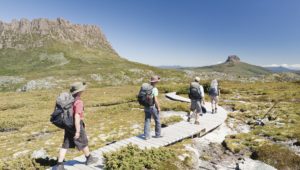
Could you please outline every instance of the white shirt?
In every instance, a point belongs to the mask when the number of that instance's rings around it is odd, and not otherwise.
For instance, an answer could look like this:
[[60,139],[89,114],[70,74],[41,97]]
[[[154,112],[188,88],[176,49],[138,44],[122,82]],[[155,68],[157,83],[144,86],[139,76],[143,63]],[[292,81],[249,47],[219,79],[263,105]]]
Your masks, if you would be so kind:
[[200,85],[201,98],[202,97],[203,99],[205,94],[204,93],[204,89],[202,85]]

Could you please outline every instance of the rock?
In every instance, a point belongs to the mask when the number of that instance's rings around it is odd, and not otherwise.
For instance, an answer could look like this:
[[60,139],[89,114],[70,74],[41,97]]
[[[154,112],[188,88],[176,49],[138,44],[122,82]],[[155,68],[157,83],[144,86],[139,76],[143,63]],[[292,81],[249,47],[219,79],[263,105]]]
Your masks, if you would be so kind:
[[243,170],[247,170],[245,169],[250,170],[276,170],[275,168],[260,161],[249,159],[251,158],[246,158],[243,160],[238,164],[240,169]]
[[240,58],[236,55],[232,55],[228,56],[228,57],[225,63],[239,63],[240,62]]
[[0,85],[11,84],[17,84],[23,82],[25,79],[21,77],[13,76],[0,76]]
[[27,153],[31,150],[25,150],[23,151],[17,152],[13,154],[13,158],[16,158],[21,157],[27,155]]
[[28,82],[21,88],[16,91],[28,92],[27,91],[35,90],[48,89],[55,88],[53,87],[57,86],[53,77],[48,77],[48,78],[36,80],[32,80]]
[[32,153],[31,158],[36,159],[40,158],[45,159],[48,157],[47,153],[42,147],[40,150],[36,150]]
[[93,79],[95,81],[101,81],[103,78],[102,79],[101,75],[97,74],[92,74],[90,75],[91,79]]
[[[1,22],[0,20],[0,48],[11,48],[24,50],[29,48],[40,47],[49,42],[49,40],[63,40],[60,42],[69,43],[77,43],[89,48],[100,48],[109,50],[112,52],[116,53],[112,48],[110,44],[98,26],[92,25],[87,25],[73,24],[66,20],[59,18],[55,20],[51,20],[43,18],[33,19],[32,21],[25,19],[17,20],[13,20],[9,23]],[[42,37],[37,40],[33,37]],[[25,35],[28,38],[24,38]]]

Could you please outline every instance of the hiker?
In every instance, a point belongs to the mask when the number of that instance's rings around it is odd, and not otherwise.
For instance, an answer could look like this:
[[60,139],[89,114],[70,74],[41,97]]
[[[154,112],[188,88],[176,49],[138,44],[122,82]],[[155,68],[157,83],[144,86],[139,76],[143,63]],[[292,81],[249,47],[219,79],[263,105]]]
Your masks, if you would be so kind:
[[87,136],[85,130],[85,125],[83,121],[84,117],[84,109],[83,102],[81,99],[81,97],[86,88],[86,84],[81,82],[77,82],[71,85],[70,93],[74,98],[74,102],[72,107],[74,120],[75,127],[69,129],[67,128],[65,129],[64,138],[62,146],[62,148],[60,149],[58,161],[57,170],[64,170],[64,167],[63,162],[68,149],[71,148],[75,148],[75,145],[78,150],[79,150],[83,152],[86,158],[86,165],[89,165],[97,162],[99,158],[92,156],[89,150]]
[[158,138],[162,137],[161,134],[161,130],[160,115],[159,115],[161,110],[158,98],[158,94],[159,92],[156,86],[159,81],[160,81],[160,77],[158,76],[152,76],[150,81],[150,85],[149,83],[144,83],[142,86],[138,96],[138,100],[140,104],[144,106],[145,117],[144,132],[144,139],[146,140],[150,139],[150,135],[151,117],[153,116],[155,123],[155,134],[154,138]]
[[204,105],[204,91],[203,86],[198,83],[200,83],[200,79],[199,77],[195,77],[194,82],[191,82],[190,87],[189,98],[191,99],[191,103],[190,110],[191,111],[188,115],[188,120],[186,121],[190,122],[191,116],[191,114],[195,114],[195,124],[199,125],[200,124],[199,119],[199,115],[203,116],[202,115],[202,105]]
[[214,80],[212,80],[209,91],[209,95],[211,99],[212,110],[212,114],[217,113],[217,107],[219,99],[220,93],[220,89],[218,87],[218,83],[216,79]]

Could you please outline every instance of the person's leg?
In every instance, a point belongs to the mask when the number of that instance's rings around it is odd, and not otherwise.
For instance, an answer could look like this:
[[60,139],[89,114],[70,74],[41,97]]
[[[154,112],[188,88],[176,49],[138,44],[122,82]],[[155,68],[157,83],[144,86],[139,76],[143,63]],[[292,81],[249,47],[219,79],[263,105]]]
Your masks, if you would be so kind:
[[215,112],[217,113],[218,100],[218,96],[216,96],[215,99]]
[[83,148],[82,151],[86,157],[90,156],[90,154],[89,147],[87,146]]
[[214,100],[212,95],[211,98],[211,102],[212,112],[213,114],[215,109],[214,108]]
[[63,162],[65,158],[65,156],[67,152],[68,148],[74,148],[75,146],[73,138],[74,137],[74,133],[71,132],[67,130],[65,130],[64,133],[64,137],[62,146],[59,152],[58,161],[57,160],[58,164],[59,165],[63,166]]
[[156,108],[153,108],[152,110],[153,116],[155,123],[155,135],[156,137],[160,137],[161,135],[161,126],[159,113]]
[[65,158],[66,152],[67,154],[67,149],[63,148],[61,148],[59,152],[58,164],[63,163],[63,162]]
[[193,109],[192,104],[191,102],[190,110],[191,111],[187,113],[187,118],[188,116],[187,121],[190,122],[191,117],[193,114]]
[[148,109],[145,109],[145,118],[144,129],[144,133],[145,139],[149,139],[150,137],[150,133],[151,119],[151,113],[150,109],[146,108]]
[[199,125],[200,124],[199,119],[199,115],[202,115],[201,101],[200,100],[196,102],[196,111],[195,116],[196,116],[195,120],[195,124]]
[[195,100],[191,100],[191,104],[190,111],[188,119],[190,121],[191,118],[194,117],[195,117],[196,120],[196,114],[195,116],[196,112],[196,101]]

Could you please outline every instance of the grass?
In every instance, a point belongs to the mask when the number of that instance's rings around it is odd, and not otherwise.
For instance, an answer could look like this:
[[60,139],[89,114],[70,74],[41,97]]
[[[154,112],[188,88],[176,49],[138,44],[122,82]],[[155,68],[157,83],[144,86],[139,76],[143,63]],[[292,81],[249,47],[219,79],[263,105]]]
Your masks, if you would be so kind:
[[[278,149],[276,141],[300,140],[299,124],[300,120],[299,107],[299,84],[295,83],[246,83],[228,82],[224,81],[219,83],[224,93],[221,93],[221,99],[226,99],[230,101],[226,102],[221,102],[222,105],[228,105],[233,108],[235,112],[230,113],[229,117],[248,124],[252,127],[252,132],[245,134],[239,134],[232,136],[227,136],[224,145],[233,152],[245,154],[250,156],[254,153],[260,155],[256,158],[268,163],[268,160],[275,160],[280,157],[275,152]],[[0,98],[0,165],[3,167],[19,167],[26,166],[28,170],[37,168],[42,169],[49,166],[54,162],[63,138],[63,131],[52,125],[49,121],[50,115],[53,110],[55,98],[62,90],[57,89],[55,90],[48,90],[34,91],[25,93],[7,92],[2,92]],[[83,95],[86,116],[85,121],[91,150],[101,147],[108,143],[135,135],[143,133],[143,129],[144,113],[141,106],[136,101],[136,95],[140,87],[133,85],[128,85],[105,87],[99,87],[91,85]],[[180,83],[168,86],[164,81],[158,86],[161,93],[159,97],[161,104],[162,110],[189,111],[189,104],[172,101],[165,98],[163,92],[178,91],[184,96],[186,96],[185,92],[188,87],[188,83]],[[49,160],[34,160],[30,159],[30,154],[34,151],[42,148],[44,148],[49,156]],[[265,117],[271,120],[264,126],[256,126],[255,120],[263,117],[273,105],[275,101],[280,103]],[[184,143],[180,143],[169,147],[174,151],[177,156],[187,151],[183,148]],[[162,120],[163,123],[170,124],[180,121],[182,119],[176,115]],[[280,148],[284,148],[287,155],[281,159],[294,160],[293,152],[286,147],[280,145]],[[187,157],[184,162],[177,161],[176,166],[182,169],[189,167],[190,160]],[[67,155],[66,161],[80,155],[81,153],[74,150],[70,150]],[[161,162],[162,167],[173,167],[172,158]],[[270,146],[274,148],[274,152],[272,155],[265,154],[266,151],[261,149],[265,146]],[[273,166],[281,168],[282,165],[274,161]],[[291,167],[297,166],[292,164],[286,166]]]
[[[230,102],[222,102],[223,105],[230,105],[235,112],[229,113],[229,117],[234,119],[240,122],[248,124],[252,128],[251,132],[227,136],[223,144],[232,152],[235,153],[247,155],[267,163],[279,169],[299,169],[299,161],[300,157],[286,145],[279,142],[285,142],[293,140],[300,141],[300,118],[299,109],[300,109],[299,100],[300,92],[298,83],[258,83],[236,84],[226,84],[229,82],[224,82],[228,88],[233,89],[231,94],[224,94],[222,98],[230,99]],[[259,119],[263,119],[265,122],[265,126],[260,126],[255,122]]]
[[[69,44],[67,45],[61,42],[49,41],[47,45],[39,48],[34,48],[25,50],[7,49],[0,49],[0,75],[13,76],[19,76],[27,79],[21,83],[15,84],[10,84],[10,86],[0,86],[0,91],[14,91],[24,85],[29,80],[36,80],[43,79],[46,77],[54,77],[59,87],[66,88],[73,80],[79,80],[88,81],[91,87],[115,86],[128,85],[136,85],[148,80],[152,75],[157,74],[163,77],[162,81],[170,81],[179,82],[184,79],[186,79],[183,72],[165,69],[161,69],[154,67],[129,61],[120,57],[115,53],[110,50],[104,49],[95,49],[85,48],[77,44]],[[99,81],[95,80],[90,76],[93,74],[98,75],[102,78]],[[60,64],[65,63],[64,66]]]

